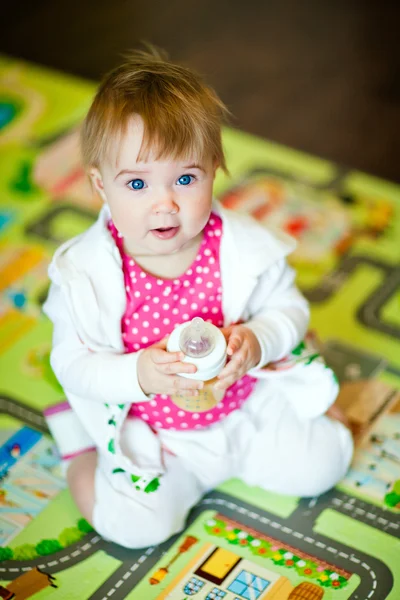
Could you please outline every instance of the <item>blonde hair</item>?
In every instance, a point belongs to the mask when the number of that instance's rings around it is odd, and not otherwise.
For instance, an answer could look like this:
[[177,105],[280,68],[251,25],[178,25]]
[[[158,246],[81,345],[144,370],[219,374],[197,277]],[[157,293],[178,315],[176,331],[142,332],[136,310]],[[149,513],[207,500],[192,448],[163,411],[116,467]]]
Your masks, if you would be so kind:
[[134,52],[127,56],[125,62],[105,76],[101,83],[81,129],[81,142],[82,156],[85,167],[99,166],[108,155],[110,140],[125,133],[129,120],[137,114],[142,118],[144,125],[143,141],[139,153],[138,160],[147,160],[151,151],[156,147],[156,159],[167,157],[178,159],[193,157],[200,160],[209,157],[227,173],[227,170],[221,137],[221,126],[230,113],[212,88],[205,84],[199,75],[189,69],[171,62],[163,52],[149,45],[146,50]]

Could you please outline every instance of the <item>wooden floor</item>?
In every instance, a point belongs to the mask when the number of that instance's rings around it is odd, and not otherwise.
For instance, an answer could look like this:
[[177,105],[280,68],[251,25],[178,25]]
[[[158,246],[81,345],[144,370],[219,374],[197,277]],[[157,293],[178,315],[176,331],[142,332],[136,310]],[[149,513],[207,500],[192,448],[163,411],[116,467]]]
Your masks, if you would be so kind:
[[398,2],[363,0],[213,0],[147,0],[23,0],[17,2],[9,0],[2,7],[0,30],[0,52],[21,57],[95,80],[119,62],[120,54],[146,40],[168,49],[172,58],[195,67],[213,84],[235,116],[234,126],[299,149],[387,178],[400,182],[400,35]]

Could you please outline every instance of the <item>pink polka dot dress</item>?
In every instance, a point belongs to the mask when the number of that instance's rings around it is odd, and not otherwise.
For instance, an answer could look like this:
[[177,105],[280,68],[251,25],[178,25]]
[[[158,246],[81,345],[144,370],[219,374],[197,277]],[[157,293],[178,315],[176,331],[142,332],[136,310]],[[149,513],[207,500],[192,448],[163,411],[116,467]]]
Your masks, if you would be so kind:
[[[198,316],[218,327],[223,327],[222,298],[222,291],[219,266],[219,255],[222,230],[222,220],[216,215],[212,213],[204,231],[204,236],[196,258],[184,274],[174,280],[158,278],[144,271],[123,249],[123,239],[111,220],[108,225],[110,231],[121,254],[126,292],[126,308],[120,324],[126,353],[134,352],[151,345],[170,334],[175,327]],[[227,389],[221,402],[211,410],[199,413],[185,411],[175,405],[167,395],[154,395],[149,402],[132,403],[129,416],[140,418],[156,429],[161,428],[180,430],[198,429],[206,427],[224,418],[231,412],[240,408],[251,393],[257,380],[247,375]]]

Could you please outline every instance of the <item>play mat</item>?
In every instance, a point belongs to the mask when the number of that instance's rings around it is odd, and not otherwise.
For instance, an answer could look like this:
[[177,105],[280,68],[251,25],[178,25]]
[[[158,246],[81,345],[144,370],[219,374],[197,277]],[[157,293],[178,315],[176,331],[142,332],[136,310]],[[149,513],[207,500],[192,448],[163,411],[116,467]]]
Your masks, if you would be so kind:
[[317,332],[323,354],[340,379],[344,406],[351,401],[353,417],[367,428],[346,479],[328,494],[313,498],[280,497],[232,480],[207,495],[193,511],[182,534],[160,546],[138,551],[125,550],[100,538],[80,515],[70,498],[42,410],[63,400],[63,392],[48,366],[52,327],[40,310],[48,290],[47,265],[57,245],[86,228],[94,219],[99,206],[88,185],[78,160],[77,131],[96,87],[91,83],[4,57],[0,59],[0,438],[1,471],[0,512],[0,598],[45,600],[167,599],[370,600],[400,600],[400,414],[396,395],[400,385],[400,187],[279,146],[232,129],[224,131],[224,141],[231,177],[218,175],[215,192],[227,206],[250,213],[273,228],[282,228],[298,238],[299,246],[291,261],[298,271],[298,283],[312,304],[312,328]]

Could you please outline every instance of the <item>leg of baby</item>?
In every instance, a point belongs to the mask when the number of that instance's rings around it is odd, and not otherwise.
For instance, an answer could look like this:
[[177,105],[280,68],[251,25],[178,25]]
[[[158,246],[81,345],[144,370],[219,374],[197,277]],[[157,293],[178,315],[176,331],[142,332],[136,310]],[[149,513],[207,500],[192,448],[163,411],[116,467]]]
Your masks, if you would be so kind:
[[71,463],[68,468],[67,475],[67,481],[73,498],[80,512],[89,523],[93,525],[93,511],[95,500],[95,473],[97,462],[97,452],[86,452],[76,457]]
[[[129,548],[141,548],[160,544],[183,529],[190,509],[199,501],[204,491],[196,476],[185,468],[178,458],[166,453],[164,459],[166,471],[160,478],[159,487],[150,492],[138,489],[129,474],[115,469],[115,464],[109,461],[108,456],[99,453],[94,483],[95,493],[92,521],[93,527],[103,538]],[[92,495],[89,501],[93,501]]]
[[281,399],[281,404],[272,403],[271,410],[258,418],[257,432],[249,443],[248,450],[242,463],[241,478],[251,485],[256,485],[278,493],[302,496],[313,496],[322,494],[338,483],[344,476],[349,467],[353,452],[353,441],[350,431],[338,420],[325,416],[318,417],[302,421],[293,410],[290,404]]

